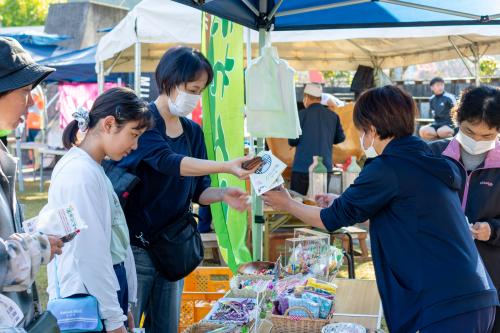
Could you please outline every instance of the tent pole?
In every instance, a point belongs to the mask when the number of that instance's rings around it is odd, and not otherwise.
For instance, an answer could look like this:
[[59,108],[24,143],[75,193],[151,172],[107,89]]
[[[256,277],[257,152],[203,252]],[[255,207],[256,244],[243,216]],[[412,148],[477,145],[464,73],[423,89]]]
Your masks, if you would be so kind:
[[[256,261],[263,261],[263,237],[264,215],[264,208],[262,199],[256,195],[254,191],[252,191],[254,205],[253,209],[254,213],[252,227],[252,237],[253,259]],[[259,55],[263,54],[262,53],[262,49],[266,43],[266,33],[265,29],[259,29]],[[256,155],[257,154],[265,150],[265,138],[256,138],[257,144],[255,151]]]
[[480,78],[480,56],[479,47],[476,45],[478,44],[474,44],[470,46],[470,48],[473,54],[474,58],[473,63],[474,61],[475,71],[475,86],[478,87],[481,85]]
[[[252,243],[253,261],[263,261],[263,237],[264,215],[264,208],[262,199],[256,195],[254,191],[252,190],[253,213],[252,220]],[[259,56],[262,52],[262,49],[265,45],[266,37],[266,33],[265,29],[261,28],[259,30]],[[256,138],[257,144],[255,151],[257,154],[265,149],[264,138]],[[259,0],[259,13],[267,13],[267,0]],[[252,136],[251,141],[255,140]]]
[[475,83],[476,87],[479,87],[481,85],[480,78],[480,60],[479,58],[475,58],[474,62],[475,64]]
[[464,56],[455,43],[451,37],[450,35],[448,38],[449,41],[452,45],[467,69],[471,76],[475,76],[475,75],[470,68],[468,63],[466,61]]
[[[400,0],[378,0],[378,1],[395,5],[414,8],[426,11],[434,12],[457,16],[471,19],[476,20],[481,20],[482,16],[447,9],[424,5],[413,3],[408,2]],[[346,0],[346,1],[323,5],[305,8],[301,8],[292,10],[284,11],[276,14],[275,17],[280,17],[293,15],[330,9],[337,8],[365,3],[372,2],[372,0]],[[497,14],[492,17],[496,17],[500,14]],[[489,17],[490,21],[493,18]]]
[[21,123],[23,124],[18,125],[16,129],[15,128],[16,148],[16,156],[19,160],[19,164],[17,169],[18,177],[18,188],[21,193],[25,192],[24,191],[24,185],[23,164],[22,153],[21,144],[21,140],[23,135],[25,123]]
[[134,89],[136,93],[140,98],[141,94],[141,62],[142,58],[141,51],[141,44],[138,40],[135,44],[135,52],[134,57],[135,61],[134,80]]
[[98,83],[98,94],[102,94],[104,91],[104,82],[105,78],[104,71],[104,62],[100,61],[102,62],[99,62],[98,71],[98,77],[97,75]]
[[419,9],[427,11],[434,12],[451,15],[467,18],[475,20],[480,20],[482,19],[481,15],[476,15],[452,10],[430,6],[418,4],[400,0],[378,0],[381,2],[407,7]]

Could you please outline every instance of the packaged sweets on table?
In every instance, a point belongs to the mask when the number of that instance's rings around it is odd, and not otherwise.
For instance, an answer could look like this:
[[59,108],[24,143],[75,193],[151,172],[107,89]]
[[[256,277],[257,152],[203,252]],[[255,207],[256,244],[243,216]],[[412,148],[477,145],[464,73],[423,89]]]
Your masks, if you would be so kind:
[[292,275],[299,274],[310,275],[326,279],[328,278],[330,263],[330,235],[306,229],[295,229],[294,238],[286,239],[285,243],[285,247],[287,263],[284,269],[285,274]]
[[327,298],[323,296],[308,292],[304,292],[302,295],[302,299],[310,300],[318,304],[319,304],[319,318],[323,319],[327,319],[329,316],[331,312],[333,304],[333,300]]
[[343,255],[344,257],[342,250],[334,246],[331,246],[330,254],[329,271],[329,278],[331,279],[335,277],[339,271],[343,263]]
[[307,278],[299,274],[299,275],[287,277],[276,282],[275,287],[274,285],[274,290],[277,295],[280,295],[284,293],[289,293],[287,294],[293,293],[295,287],[301,286],[305,286],[307,281]]
[[256,319],[258,312],[258,308],[256,300],[251,298],[223,298],[218,300],[204,320],[206,322],[221,324],[228,324],[245,325]]
[[320,289],[326,291],[331,294],[336,294],[336,291],[337,287],[335,284],[322,281],[318,280],[314,278],[309,278],[306,283],[306,287],[312,287],[318,289]]
[[288,299],[289,309],[288,315],[291,316],[309,318],[309,315],[304,309],[310,310],[309,311],[315,319],[319,318],[320,314],[320,305],[314,301],[302,298],[298,298],[294,296],[289,296]]

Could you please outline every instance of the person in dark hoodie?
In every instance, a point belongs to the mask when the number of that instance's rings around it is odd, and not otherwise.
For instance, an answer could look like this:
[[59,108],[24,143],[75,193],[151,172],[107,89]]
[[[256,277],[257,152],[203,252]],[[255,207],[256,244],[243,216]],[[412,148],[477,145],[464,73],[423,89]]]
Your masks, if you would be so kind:
[[[472,88],[465,91],[454,113],[454,118],[459,130],[458,134],[451,141],[447,140],[436,141],[430,144],[431,149],[438,155],[443,155],[451,160],[459,167],[462,180],[462,186],[460,190],[460,196],[462,207],[471,225],[471,231],[480,254],[497,290],[500,290],[500,186],[496,185],[500,182],[500,143],[498,139],[500,132],[500,90],[493,87],[484,86],[477,88]],[[493,332],[500,332],[500,311],[498,307]]]
[[397,87],[387,86],[369,90],[361,95],[354,109],[354,124],[360,133],[362,146],[368,156],[379,155],[367,160],[364,168],[354,183],[339,197],[323,196],[321,201],[327,201],[326,208],[307,206],[292,200],[286,190],[270,191],[264,195],[264,201],[276,209],[288,211],[310,225],[332,231],[370,219],[370,233],[373,259],[378,286],[389,331],[395,333],[419,332],[424,333],[444,332],[483,333],[491,331],[498,302],[496,291],[474,244],[457,195],[461,178],[457,166],[452,162],[434,155],[425,142],[413,135],[416,107],[411,96]]

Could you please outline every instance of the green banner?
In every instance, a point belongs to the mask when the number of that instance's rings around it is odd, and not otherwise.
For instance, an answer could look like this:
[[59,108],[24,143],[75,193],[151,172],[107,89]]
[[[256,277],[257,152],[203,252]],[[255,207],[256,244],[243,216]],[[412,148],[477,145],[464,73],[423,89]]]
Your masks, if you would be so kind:
[[[204,93],[202,102],[203,108],[203,127],[209,159],[219,161],[227,161],[244,155],[244,117],[243,113],[244,101],[243,33],[243,27],[226,20],[204,13],[202,19],[202,50],[214,68],[214,80]],[[251,261],[251,255],[246,246],[247,224],[247,214],[237,212],[223,203],[211,205],[212,216],[221,253],[233,272],[243,263]],[[212,175],[212,185],[222,187],[237,187],[245,189],[245,182],[231,175],[224,174]]]

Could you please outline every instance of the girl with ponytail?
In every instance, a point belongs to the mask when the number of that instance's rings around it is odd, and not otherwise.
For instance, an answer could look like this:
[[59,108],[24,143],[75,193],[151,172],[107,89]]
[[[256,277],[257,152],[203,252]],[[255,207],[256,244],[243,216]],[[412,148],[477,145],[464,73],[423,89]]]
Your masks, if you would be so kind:
[[[87,293],[97,298],[99,306],[100,316],[107,332],[126,333],[125,324],[128,312],[128,286],[125,262],[134,263],[131,256],[129,234],[124,214],[114,190],[101,165],[106,156],[117,162],[137,148],[138,139],[142,133],[152,126],[152,117],[145,103],[129,88],[112,88],[97,98],[90,111],[80,109],[73,115],[75,119],[66,128],[63,134],[63,142],[68,151],[55,167],[52,176],[47,208],[56,208],[72,202],[82,219],[89,226],[65,246],[66,251],[58,258],[57,270],[53,263],[48,267],[49,295],[51,299],[56,297],[56,277],[60,287],[60,296],[64,298]],[[130,278],[135,278],[135,266],[131,270]],[[129,326],[133,328],[133,321],[129,321]],[[84,137],[80,142],[78,137]]]

